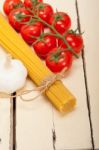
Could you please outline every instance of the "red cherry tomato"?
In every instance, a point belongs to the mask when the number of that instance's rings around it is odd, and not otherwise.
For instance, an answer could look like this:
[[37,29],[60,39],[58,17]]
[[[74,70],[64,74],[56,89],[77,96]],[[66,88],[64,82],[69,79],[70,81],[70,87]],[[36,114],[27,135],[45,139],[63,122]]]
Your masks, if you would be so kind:
[[43,30],[43,26],[40,22],[36,22],[36,23],[29,25],[25,25],[22,27],[20,32],[24,40],[29,44],[33,44],[33,42],[37,39],[35,38],[39,37]]
[[48,5],[50,4],[45,3],[41,3],[37,5],[37,8],[38,16],[42,19],[48,23],[49,23],[49,20],[53,13],[53,9],[52,6]]
[[60,72],[65,68],[69,69],[71,67],[72,61],[72,54],[68,51],[64,51],[64,49],[61,49],[56,47],[56,48],[53,49],[48,55],[46,59],[46,64],[49,69],[53,72],[56,73]]
[[58,13],[54,13],[50,19],[49,23],[52,24],[54,24],[54,26],[58,32],[62,34],[68,31],[68,30],[71,26],[71,20],[68,14],[67,14],[63,12],[56,12]]
[[3,9],[6,15],[10,15],[8,14],[14,9],[18,7],[22,7],[22,1],[20,0],[5,0],[3,7]]
[[43,2],[43,0],[24,0],[24,6],[29,8],[33,8],[33,5],[38,3],[39,2]]
[[[81,35],[69,33],[68,35],[67,33],[66,39],[69,44],[73,49],[76,53],[80,53],[80,52],[82,49],[84,44],[83,43],[83,39]],[[67,47],[63,41],[59,39],[58,41],[58,45],[62,47],[63,48],[67,48]]]
[[33,45],[35,51],[40,58],[45,59],[47,55],[52,49],[56,47],[56,38],[55,37],[50,35],[46,35],[45,37],[41,39],[42,40],[38,42]]
[[12,10],[9,15],[8,17],[10,25],[17,31],[20,31],[21,27],[23,26],[25,22],[29,21],[30,17],[25,15],[30,15],[30,12],[24,8],[18,8],[13,10]]

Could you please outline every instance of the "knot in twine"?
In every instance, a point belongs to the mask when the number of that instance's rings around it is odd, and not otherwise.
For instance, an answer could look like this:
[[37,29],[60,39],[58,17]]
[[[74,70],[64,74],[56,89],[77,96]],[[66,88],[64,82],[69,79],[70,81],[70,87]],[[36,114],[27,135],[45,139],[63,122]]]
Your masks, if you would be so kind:
[[[38,87],[34,88],[34,89],[22,91],[16,92],[16,94],[14,95],[9,94],[1,92],[0,93],[0,97],[3,98],[17,98],[18,96],[22,99],[20,100],[27,102],[32,101],[36,99],[47,90],[57,81],[62,79],[66,76],[67,68],[63,69],[60,73],[50,75],[45,78]],[[38,95],[34,97],[29,99],[30,98],[27,99],[23,97],[23,96],[31,93],[35,91],[39,91],[39,94]]]

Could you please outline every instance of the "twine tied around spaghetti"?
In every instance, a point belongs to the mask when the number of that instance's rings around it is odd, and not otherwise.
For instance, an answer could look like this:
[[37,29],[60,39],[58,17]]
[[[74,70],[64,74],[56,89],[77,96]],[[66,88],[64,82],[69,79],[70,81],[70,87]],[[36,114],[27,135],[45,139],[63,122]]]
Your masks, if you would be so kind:
[[[62,79],[66,76],[67,68],[65,68],[59,73],[50,75],[45,78],[38,87],[34,88],[35,89],[20,91],[15,93],[17,94],[13,95],[9,94],[1,92],[0,93],[0,98],[17,98],[19,96],[22,101],[28,102],[32,101],[36,99],[41,95],[47,90],[57,81]],[[23,97],[23,96],[31,93],[35,91],[39,91],[39,94],[38,95],[34,97],[29,99],[30,98],[27,99]]]

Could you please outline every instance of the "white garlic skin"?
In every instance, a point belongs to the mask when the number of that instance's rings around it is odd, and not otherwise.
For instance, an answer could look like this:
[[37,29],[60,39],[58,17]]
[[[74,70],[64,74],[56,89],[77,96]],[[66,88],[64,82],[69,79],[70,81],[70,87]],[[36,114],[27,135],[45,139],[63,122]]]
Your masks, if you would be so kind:
[[4,92],[5,93],[10,94],[22,88],[23,87],[24,87],[26,80],[27,74],[27,70],[24,65],[23,65],[21,61],[15,59],[11,59],[10,61],[10,65],[6,66],[8,67],[1,65],[0,68],[0,92]]

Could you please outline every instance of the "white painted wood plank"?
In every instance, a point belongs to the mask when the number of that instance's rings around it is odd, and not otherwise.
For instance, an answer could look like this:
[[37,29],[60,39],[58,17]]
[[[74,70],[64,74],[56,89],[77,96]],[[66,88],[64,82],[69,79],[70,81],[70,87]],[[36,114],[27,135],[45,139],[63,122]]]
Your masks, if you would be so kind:
[[90,97],[91,109],[91,113],[93,128],[94,133],[95,147],[99,149],[99,113],[99,57],[98,59],[99,55],[99,19],[99,0],[80,0],[82,1],[78,1],[79,5],[80,18],[82,27],[82,31],[85,31],[84,37],[85,43],[85,56],[86,66],[87,76],[89,92]]
[[1,138],[0,146],[0,150],[9,150],[9,149],[10,143],[9,145],[10,139],[10,106],[9,99],[1,99],[0,97],[0,140]]
[[[10,143],[9,145],[10,141],[10,100],[8,99],[3,98],[5,99],[1,98],[0,98],[0,140],[1,138],[0,145],[0,150],[9,150],[9,149]],[[4,55],[4,51],[3,53],[1,46],[0,49],[0,61],[3,61]]]
[[[30,102],[23,102],[19,97],[17,100],[17,124],[16,128],[17,134],[17,149],[20,150],[24,149],[25,150],[29,149],[30,150],[53,150],[52,133],[53,126],[52,115],[52,107],[50,103],[49,103],[47,99],[46,99],[42,96],[39,97],[39,98],[34,101]],[[31,89],[35,87],[31,81],[29,79],[27,82],[26,89]],[[34,96],[35,95],[39,93],[31,93],[33,94],[28,94],[30,95],[24,98],[28,98],[27,99]]]
[[[60,114],[55,111],[54,112],[54,121],[56,133],[56,149],[62,150],[63,149],[85,149],[90,148],[92,147],[91,143],[90,130],[89,122],[88,113],[86,102],[86,93],[84,79],[83,68],[82,59],[80,56],[80,59],[75,61],[73,64],[73,66],[69,74],[65,80],[64,78],[64,84],[74,93],[77,98],[77,106],[75,110],[71,113],[65,116],[58,115]],[[66,0],[64,1],[54,1],[53,3],[57,4],[59,10],[67,11],[70,16],[71,16],[73,25],[71,26],[75,29],[77,26],[77,21],[75,5],[75,1],[73,0],[70,1]]]
[[89,123],[88,112],[86,102],[86,98],[84,80],[83,75],[82,62],[80,58],[79,60],[74,63],[73,68],[71,71],[71,72],[67,78],[67,79],[64,80],[65,85],[70,89],[71,89],[72,93],[74,93],[77,99],[77,105],[74,111],[73,111],[69,114],[63,116],[59,115],[55,110],[54,113],[54,121],[56,133],[56,149],[62,150],[67,149],[87,149],[92,148],[91,142],[90,129]]

